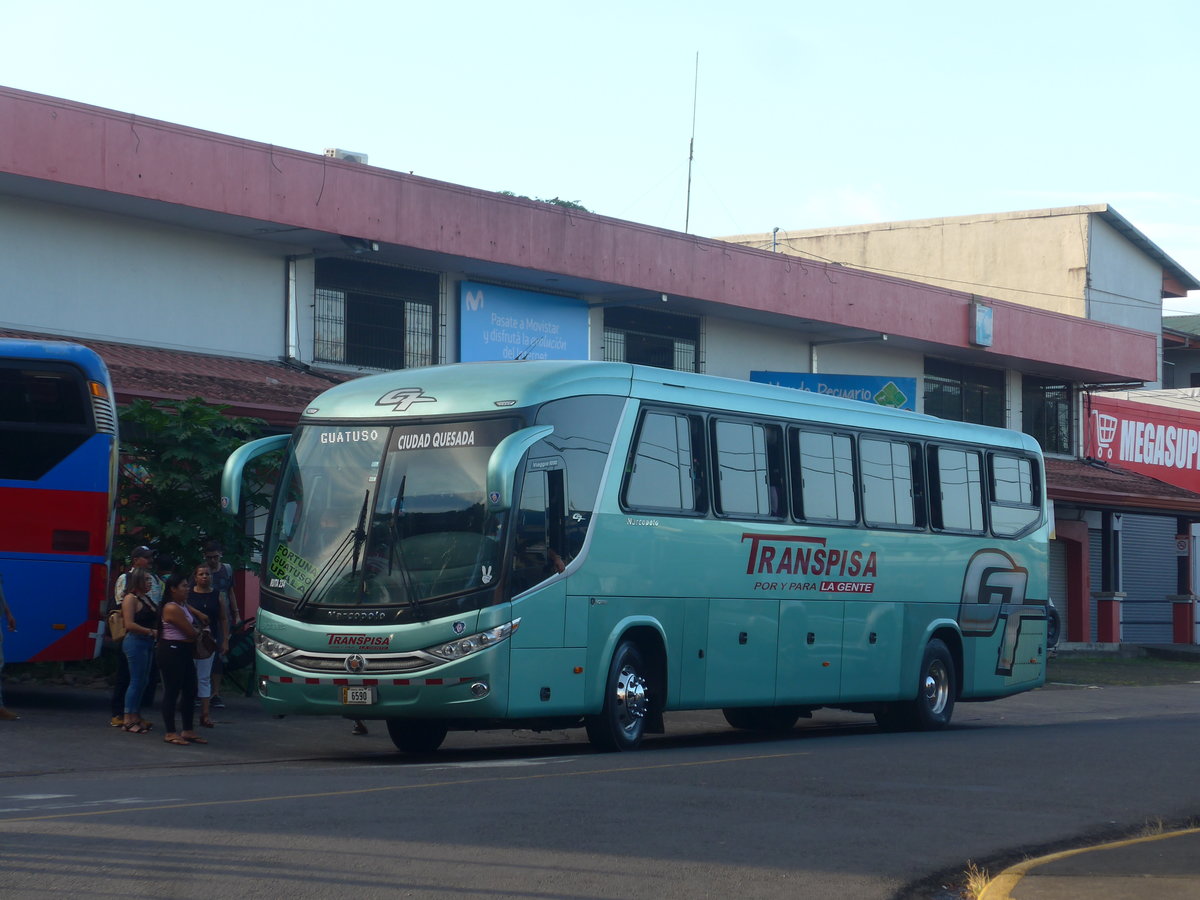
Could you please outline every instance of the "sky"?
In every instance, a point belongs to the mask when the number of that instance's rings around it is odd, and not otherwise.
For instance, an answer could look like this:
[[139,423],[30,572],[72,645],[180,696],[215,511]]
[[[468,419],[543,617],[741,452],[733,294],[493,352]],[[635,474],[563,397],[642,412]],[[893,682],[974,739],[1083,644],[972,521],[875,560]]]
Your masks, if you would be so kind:
[[[1200,5],[1193,0],[1010,0],[998,3],[860,1],[855,3],[610,0],[606,3],[371,0],[341,3],[300,0],[210,0],[204,3],[48,1],[2,6],[7,38],[0,60],[0,85],[314,153],[331,146],[368,154],[372,165],[488,190],[575,201],[596,213],[710,237],[949,216],[1108,203],[1192,275],[1200,280],[1200,119],[1198,112]],[[1200,291],[1164,303],[1164,314],[1200,313]]]

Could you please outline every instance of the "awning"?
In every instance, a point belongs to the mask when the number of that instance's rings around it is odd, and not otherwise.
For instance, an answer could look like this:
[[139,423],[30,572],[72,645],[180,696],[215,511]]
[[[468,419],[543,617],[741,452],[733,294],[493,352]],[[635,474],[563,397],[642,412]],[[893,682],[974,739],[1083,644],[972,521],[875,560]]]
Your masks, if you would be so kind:
[[128,404],[137,399],[174,401],[198,397],[209,403],[228,407],[228,414],[263,418],[275,429],[289,430],[295,426],[300,415],[316,396],[333,385],[352,379],[354,375],[277,361],[255,360],[64,336],[0,329],[0,336],[40,340],[64,340],[88,346],[101,356],[109,370],[118,404]]

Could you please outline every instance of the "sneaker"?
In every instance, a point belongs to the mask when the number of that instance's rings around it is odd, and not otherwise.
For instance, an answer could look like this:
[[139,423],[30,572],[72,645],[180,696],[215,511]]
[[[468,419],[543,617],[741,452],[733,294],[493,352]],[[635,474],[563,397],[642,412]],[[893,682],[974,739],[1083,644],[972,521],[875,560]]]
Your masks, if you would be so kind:
[[219,695],[213,695],[210,700],[211,707],[217,709],[225,709],[226,707],[225,703]]
[[119,715],[111,717],[110,723],[110,727],[122,727],[124,723],[123,716]]
[[0,706],[0,720],[10,721],[14,720],[18,720],[20,716],[8,709]]

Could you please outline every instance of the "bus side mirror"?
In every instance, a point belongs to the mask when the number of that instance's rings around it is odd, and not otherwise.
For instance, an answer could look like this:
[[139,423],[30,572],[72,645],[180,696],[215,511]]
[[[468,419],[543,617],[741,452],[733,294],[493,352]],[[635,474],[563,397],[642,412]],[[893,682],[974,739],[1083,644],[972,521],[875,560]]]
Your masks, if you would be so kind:
[[516,469],[525,453],[535,444],[553,433],[553,425],[539,425],[522,429],[507,436],[496,446],[489,459],[487,470],[487,507],[489,512],[498,512],[510,509],[513,504],[513,491]]
[[240,512],[243,473],[246,466],[254,459],[266,453],[283,448],[290,439],[290,435],[284,434],[264,438],[245,444],[232,453],[226,461],[223,472],[221,486],[221,508],[225,512],[234,516]]

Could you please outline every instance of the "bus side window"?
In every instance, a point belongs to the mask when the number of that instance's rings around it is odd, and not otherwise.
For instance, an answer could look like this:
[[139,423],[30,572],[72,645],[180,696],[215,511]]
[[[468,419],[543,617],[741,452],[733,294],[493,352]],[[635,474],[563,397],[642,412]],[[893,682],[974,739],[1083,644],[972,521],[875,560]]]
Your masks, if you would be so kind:
[[644,413],[628,465],[623,497],[627,507],[686,513],[699,513],[705,510],[707,500],[703,433],[700,417],[655,411]]
[[519,506],[514,524],[515,533],[510,582],[513,594],[519,593],[564,570],[569,558],[565,544],[565,506],[564,471],[560,469],[526,472]]
[[778,518],[783,515],[783,472],[780,431],[779,426],[714,419],[712,424],[713,455],[715,472],[714,503],[720,514]]
[[793,511],[796,518],[806,521],[827,521],[853,525],[858,517],[855,486],[854,448],[852,439],[849,435],[802,430],[792,428],[789,432],[789,455],[790,461]]
[[1035,465],[1030,459],[994,453],[990,455],[989,490],[989,511],[993,533],[1004,536],[1016,536],[1040,522],[1041,510],[1039,505],[1040,489],[1037,479],[1038,475]]
[[919,468],[914,465],[915,448],[907,442],[865,437],[859,443],[864,522],[869,526],[898,526],[909,527],[921,524],[917,511],[923,508],[922,486],[919,477]]
[[933,487],[930,498],[932,526],[936,529],[980,533],[984,531],[982,479],[982,461],[980,452],[947,447],[929,447],[930,480]]

